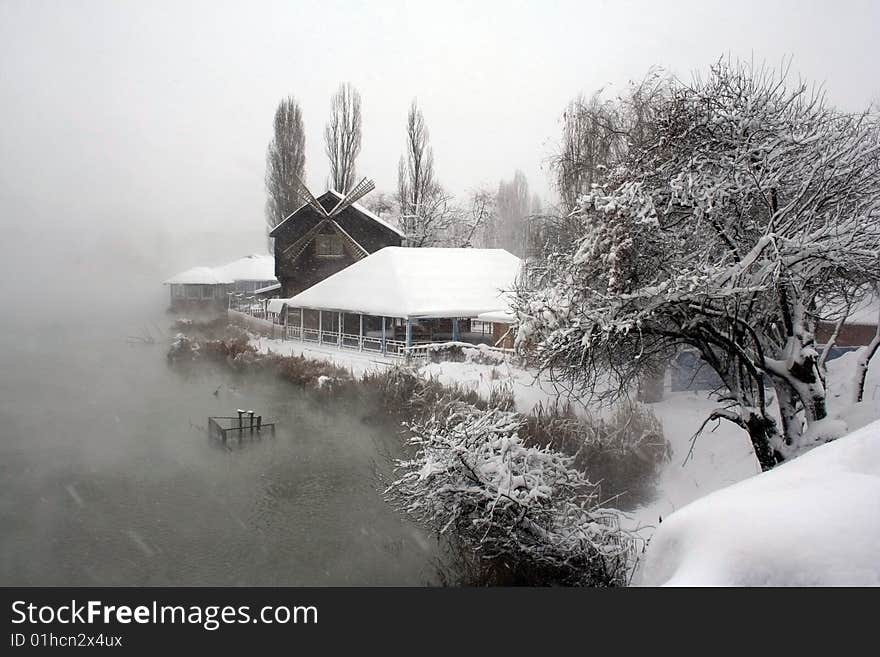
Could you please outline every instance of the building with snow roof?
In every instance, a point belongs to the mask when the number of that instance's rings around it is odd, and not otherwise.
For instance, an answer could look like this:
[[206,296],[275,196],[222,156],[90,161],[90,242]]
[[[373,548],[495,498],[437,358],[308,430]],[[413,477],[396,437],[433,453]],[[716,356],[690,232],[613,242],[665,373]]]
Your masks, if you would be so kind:
[[[270,232],[270,237],[274,238],[275,268],[274,273],[281,285],[280,296],[291,297],[381,249],[390,246],[400,246],[405,236],[394,226],[355,202],[332,217],[323,217],[310,205],[304,204],[290,215]],[[329,213],[344,197],[334,190],[328,190],[316,200]]]
[[277,284],[275,273],[275,263],[273,255],[263,254],[253,254],[238,259],[215,269],[219,275],[232,280],[234,284],[234,292],[239,293],[252,294],[257,290]]
[[230,295],[254,296],[257,289],[265,289],[277,284],[274,274],[274,258],[269,255],[253,254],[218,267],[194,267],[169,278],[163,283],[170,287],[171,309],[175,311],[208,310],[222,310],[227,307]]
[[169,286],[170,292],[170,308],[174,311],[210,310],[221,310],[227,306],[227,294],[232,288],[234,281],[215,268],[198,266],[179,273],[166,280],[164,284]]
[[343,347],[401,353],[416,345],[455,341],[492,344],[495,328],[487,334],[476,330],[475,322],[483,315],[485,322],[498,323],[508,332],[512,321],[507,296],[516,283],[522,264],[519,258],[502,249],[386,247],[356,262],[292,297],[268,301],[268,311],[285,326],[286,336],[292,339],[334,344]]

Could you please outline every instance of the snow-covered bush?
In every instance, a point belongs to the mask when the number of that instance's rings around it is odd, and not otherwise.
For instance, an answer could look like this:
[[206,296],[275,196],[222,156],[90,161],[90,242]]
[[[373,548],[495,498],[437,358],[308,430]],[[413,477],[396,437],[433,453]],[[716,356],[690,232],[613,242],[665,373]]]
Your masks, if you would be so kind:
[[572,466],[573,458],[547,447],[526,446],[520,434],[525,422],[521,414],[492,408],[485,410],[451,399],[425,418],[409,424],[409,443],[415,452],[412,458],[397,462],[398,477],[385,490],[388,501],[419,522],[447,538],[506,577],[491,583],[600,586],[624,584],[632,562],[633,543],[619,528],[617,511],[600,507],[597,488]]
[[[243,354],[255,354],[256,350],[253,346],[249,344],[247,338],[234,337],[229,339],[223,339],[209,340],[204,343],[203,352],[206,357],[216,360],[226,360],[235,361]],[[243,359],[236,361],[240,364],[242,364]]]
[[173,363],[191,361],[196,360],[200,354],[200,347],[197,341],[188,337],[182,333],[178,333],[174,338],[166,355],[167,359]]

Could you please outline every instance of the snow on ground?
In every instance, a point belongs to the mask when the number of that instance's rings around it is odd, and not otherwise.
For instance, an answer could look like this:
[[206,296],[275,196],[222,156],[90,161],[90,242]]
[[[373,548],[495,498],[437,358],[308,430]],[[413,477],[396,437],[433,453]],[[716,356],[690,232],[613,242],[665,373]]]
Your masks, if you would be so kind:
[[776,468],[702,498],[666,518],[654,535],[635,577],[636,585],[783,586],[880,585],[880,511],[880,420]]
[[730,422],[711,423],[694,442],[693,436],[716,404],[707,398],[705,392],[666,392],[663,401],[649,405],[662,423],[665,436],[670,444],[672,454],[669,462],[661,473],[657,488],[657,496],[654,501],[630,513],[631,524],[627,527],[639,531],[646,539],[662,518],[704,495],[759,473],[760,468],[747,433]]
[[295,341],[284,341],[262,337],[250,339],[250,344],[254,346],[258,352],[263,354],[272,353],[284,356],[302,356],[308,358],[327,361],[351,372],[353,376],[359,377],[368,371],[389,367],[402,361],[370,352],[344,351],[333,347]]

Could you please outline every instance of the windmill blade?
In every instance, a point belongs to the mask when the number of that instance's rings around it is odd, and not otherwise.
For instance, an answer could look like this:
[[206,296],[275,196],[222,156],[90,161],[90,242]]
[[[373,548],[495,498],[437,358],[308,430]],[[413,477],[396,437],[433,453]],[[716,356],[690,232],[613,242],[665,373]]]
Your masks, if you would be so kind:
[[373,180],[365,177],[346,194],[329,213],[328,216],[332,218],[364,196],[375,188],[375,184]]
[[326,219],[328,216],[327,211],[320,204],[301,179],[294,174],[293,177],[295,190],[302,200],[314,209],[320,215]]

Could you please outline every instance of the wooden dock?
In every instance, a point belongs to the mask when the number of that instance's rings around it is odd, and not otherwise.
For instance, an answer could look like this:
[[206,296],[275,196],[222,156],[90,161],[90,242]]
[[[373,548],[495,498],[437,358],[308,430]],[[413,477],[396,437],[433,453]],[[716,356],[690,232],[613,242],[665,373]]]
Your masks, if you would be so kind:
[[261,415],[256,415],[254,411],[238,409],[236,416],[212,416],[208,418],[208,425],[209,437],[225,444],[232,437],[240,442],[245,438],[260,438],[264,432],[268,431],[275,436],[275,422],[264,422]]

